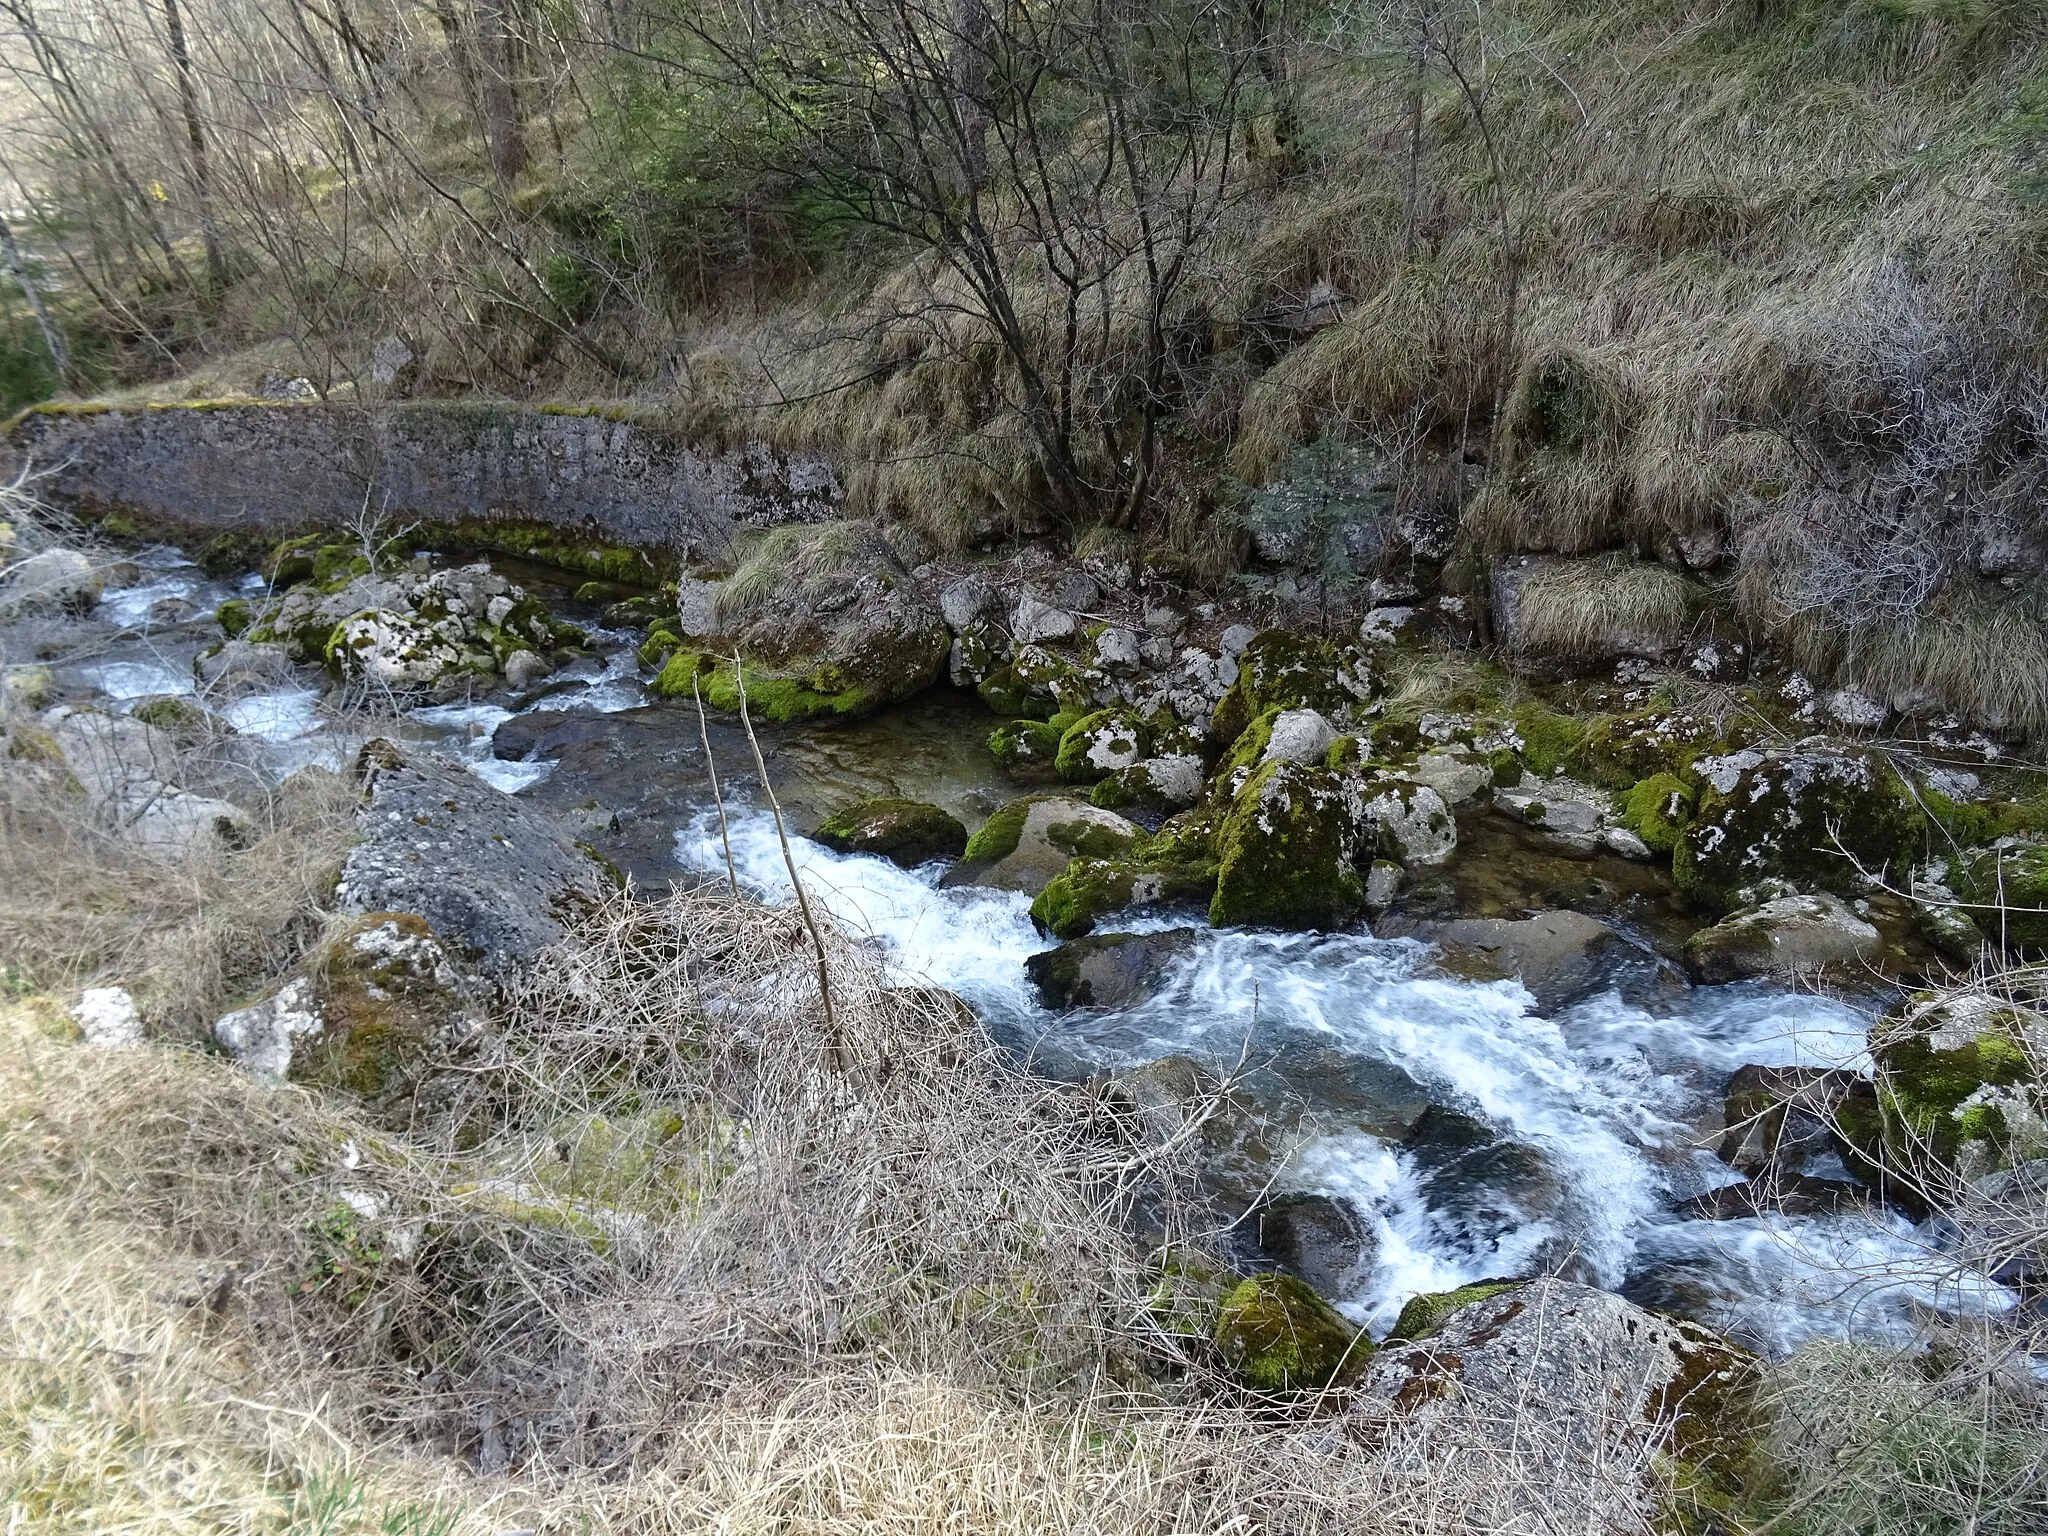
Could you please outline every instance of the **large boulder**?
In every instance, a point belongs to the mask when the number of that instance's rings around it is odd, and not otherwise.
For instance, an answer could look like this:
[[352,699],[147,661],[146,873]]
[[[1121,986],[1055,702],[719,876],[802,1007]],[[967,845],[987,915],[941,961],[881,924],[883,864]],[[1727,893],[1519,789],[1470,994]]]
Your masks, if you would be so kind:
[[1695,813],[1674,851],[1673,876],[1680,893],[1712,910],[1729,911],[1747,904],[1746,894],[1771,891],[1773,882],[1854,895],[1864,875],[1898,874],[1915,854],[1923,821],[1912,799],[1888,764],[1877,755],[1804,744],[1788,748],[1748,749],[1695,762],[1701,787]]
[[1372,829],[1380,854],[1404,867],[1435,866],[1450,860],[1457,846],[1457,824],[1447,804],[1435,788],[1403,774],[1381,774],[1367,781],[1363,789],[1362,816]]
[[431,758],[407,759],[386,741],[366,746],[360,762],[368,796],[358,818],[361,838],[346,857],[336,894],[342,910],[353,913],[408,912],[421,916],[441,942],[488,976],[512,975],[542,950],[566,937],[567,922],[602,899],[605,881],[598,865],[550,820],[474,775]]
[[2000,846],[1972,850],[1956,855],[1950,862],[1950,886],[1963,905],[1959,914],[1968,919],[1979,933],[2010,948],[2032,955],[2048,954],[2048,843],[2010,842]]
[[1361,649],[1286,630],[1267,630],[1250,641],[1235,661],[1236,677],[1214,709],[1212,724],[1219,741],[1232,744],[1251,722],[1271,710],[1313,710],[1329,721],[1342,721],[1374,697],[1376,686],[1370,660]]
[[878,855],[908,869],[938,859],[960,856],[968,839],[964,824],[939,807],[899,798],[874,797],[851,804],[826,819],[815,831],[815,840],[838,852]]
[[1061,777],[1073,783],[1092,785],[1114,773],[1134,766],[1149,756],[1154,734],[1149,723],[1135,712],[1124,708],[1109,708],[1090,713],[1071,725],[1063,735],[1056,754],[1055,765]]
[[[1563,1280],[1543,1279],[1508,1285],[1492,1281],[1410,1304],[1392,1338],[1370,1357],[1356,1386],[1348,1429],[1369,1445],[1395,1441],[1463,1459],[1486,1476],[1463,1510],[1474,1527],[1602,1532],[1641,1529],[1659,1491],[1639,1469],[1659,1450],[1696,1467],[1741,1441],[1756,1367],[1750,1358],[1700,1327],[1653,1314],[1611,1293]],[[1541,1431],[1532,1434],[1531,1410],[1540,1416]]]
[[1216,927],[1245,925],[1327,930],[1343,927],[1365,908],[1365,891],[1357,865],[1367,824],[1358,784],[1350,776],[1327,769],[1274,761],[1257,770],[1237,793],[1217,839],[1219,866],[1216,891],[1210,906],[1210,920]]
[[2048,1094],[2042,1086],[2042,1063],[2048,1060],[2048,1018],[2029,1005],[1988,990],[1968,987],[1913,997],[1872,1031],[1871,1049],[1878,1068],[1879,1091],[1871,1102],[1853,1101],[1837,1118],[1857,1172],[1912,1209],[1933,1192],[2048,1152]]
[[1617,935],[1605,922],[1575,911],[1546,911],[1524,919],[1471,919],[1382,927],[1383,937],[1417,937],[1437,944],[1445,968],[1470,979],[1514,978],[1527,987],[1541,1010],[1553,1010],[1612,983],[1624,967],[1655,969],[1655,959]]
[[1764,976],[1784,978],[1826,970],[1844,970],[1874,959],[1882,945],[1878,930],[1835,897],[1824,893],[1779,898],[1737,913],[1691,936],[1685,945],[1686,963],[1696,979],[1709,984]]
[[91,558],[75,550],[54,547],[24,559],[0,572],[0,617],[38,608],[61,608],[83,613],[98,603],[104,589],[104,577]]
[[1201,799],[1205,786],[1202,758],[1192,753],[1173,753],[1147,759],[1112,773],[1093,786],[1091,803],[1109,810],[1165,814],[1188,808]]
[[130,715],[115,715],[60,707],[43,716],[49,742],[83,793],[88,812],[101,828],[159,857],[180,858],[214,849],[243,847],[255,839],[257,829],[251,816],[224,796],[196,791],[192,785],[178,782],[192,767],[180,741],[170,732]]
[[1118,859],[1137,851],[1147,835],[1128,819],[1084,802],[1056,795],[1038,795],[1014,801],[998,809],[968,841],[962,862],[949,872],[944,883],[1018,891],[1035,897],[1076,858]]
[[712,706],[730,712],[739,709],[742,681],[750,711],[777,722],[860,716],[923,691],[943,675],[953,644],[953,634],[938,606],[896,562],[874,532],[864,530],[850,547],[833,555],[830,580],[806,557],[757,564],[767,589],[749,582],[743,606],[727,591],[715,606],[720,632],[677,650],[665,663],[654,687],[661,694],[688,699],[695,687]]

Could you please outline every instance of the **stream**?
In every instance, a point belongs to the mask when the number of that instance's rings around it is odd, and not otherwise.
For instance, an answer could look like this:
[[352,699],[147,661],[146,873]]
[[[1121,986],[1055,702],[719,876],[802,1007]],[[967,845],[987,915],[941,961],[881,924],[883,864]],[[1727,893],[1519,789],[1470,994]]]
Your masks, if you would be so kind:
[[[901,980],[946,987],[969,1001],[1000,1043],[1047,1075],[1069,1079],[1180,1054],[1236,1070],[1290,1156],[1277,1187],[1345,1202],[1369,1238],[1334,1299],[1358,1322],[1383,1333],[1408,1297],[1494,1276],[1560,1271],[1689,1316],[1775,1357],[1825,1335],[1907,1341],[1928,1311],[2008,1310],[2017,1298],[1944,1257],[1932,1236],[1892,1213],[1693,1219],[1678,1209],[1689,1199],[1741,1180],[1712,1154],[1725,1080],[1740,1065],[1866,1066],[1865,1035],[1886,999],[1824,997],[1767,985],[1612,987],[1546,1012],[1517,981],[1467,981],[1432,970],[1428,945],[1366,935],[1200,930],[1149,997],[1127,1008],[1049,1012],[1022,967],[1052,942],[1033,930],[1022,895],[939,885],[940,865],[912,872],[798,839],[795,857],[807,890],[851,930],[872,936]],[[217,708],[278,780],[307,765],[345,766],[370,728],[454,758],[494,785],[568,822],[644,887],[725,874],[693,708],[650,699],[632,652],[638,635],[590,628],[593,650],[525,697],[421,707],[349,729],[327,718],[319,691],[297,683],[243,696]],[[982,747],[990,719],[975,702],[944,690],[852,726],[764,729],[762,743],[778,795],[800,829],[857,794],[892,793],[937,802],[972,826],[1017,792]],[[135,583],[107,593],[94,618],[112,629],[85,654],[51,664],[62,695],[121,709],[150,696],[194,693],[192,657],[219,636],[209,617],[226,598],[261,593],[261,578],[210,579],[172,548],[141,551]],[[781,852],[737,727],[713,720],[710,741],[735,812],[731,832],[739,879],[771,902],[790,895]],[[506,574],[590,629],[559,576],[507,562]],[[1127,921],[1128,932],[1186,927],[1201,920],[1186,913]],[[1830,1153],[1806,1171],[1846,1179]]]

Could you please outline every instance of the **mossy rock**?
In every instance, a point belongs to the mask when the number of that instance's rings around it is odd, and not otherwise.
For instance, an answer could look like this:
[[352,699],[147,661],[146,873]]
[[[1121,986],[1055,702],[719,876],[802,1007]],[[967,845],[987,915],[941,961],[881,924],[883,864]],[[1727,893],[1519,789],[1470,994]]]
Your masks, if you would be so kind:
[[1006,721],[990,734],[987,744],[996,762],[1007,770],[1026,773],[1053,771],[1063,734],[1059,728],[1045,721],[1026,718]]
[[1984,935],[2030,956],[2048,954],[2048,844],[2024,843],[1998,848],[1976,849],[1950,859],[1950,884],[1965,906],[1962,911]]
[[684,641],[669,629],[657,627],[651,630],[636,652],[636,657],[641,667],[657,671],[665,666],[669,658],[683,647]]
[[1372,697],[1377,686],[1370,659],[1360,648],[1278,628],[1256,635],[1238,658],[1238,676],[1212,713],[1212,725],[1218,740],[1227,746],[1235,742],[1252,721],[1269,711],[1302,708],[1314,709],[1336,723]]
[[[1218,776],[1226,780],[1233,775],[1241,775],[1257,769],[1261,764],[1271,741],[1274,724],[1284,711],[1279,705],[1265,710],[1249,721],[1237,735],[1218,765]],[[1356,741],[1355,737],[1340,736],[1330,749],[1332,755],[1338,754],[1339,745],[1346,741]],[[1325,765],[1336,769],[1341,766],[1340,761],[1330,761]]]
[[1150,858],[1130,859],[1076,858],[1035,897],[1029,913],[1038,929],[1061,939],[1075,939],[1092,932],[1099,920],[1124,911],[1178,901],[1207,901],[1213,889],[1214,877],[1199,867],[1170,862],[1155,864]]
[[313,552],[311,563],[311,578],[314,584],[324,590],[337,591],[359,576],[371,574],[373,564],[357,544],[330,544],[321,546]]
[[316,1038],[294,1052],[290,1072],[292,1080],[340,1090],[375,1104],[416,1081],[465,1011],[457,977],[427,922],[412,913],[367,914],[322,949],[309,970],[324,1029]]
[[262,566],[274,589],[280,591],[314,580],[314,555],[322,546],[326,536],[316,533],[284,540],[273,547]]
[[1165,816],[1182,810],[1201,798],[1204,788],[1201,759],[1191,754],[1177,754],[1169,756],[1156,756],[1120,770],[1096,783],[1090,795],[1091,804],[1110,810]]
[[243,634],[255,620],[256,614],[254,606],[246,599],[232,598],[222,602],[216,612],[216,619],[224,634],[231,639]]
[[[860,717],[873,712],[900,696],[889,690],[855,682],[839,669],[827,663],[808,671],[795,674],[745,666],[745,700],[749,713],[777,723]],[[653,692],[665,697],[691,698],[693,679],[707,706],[737,715],[742,705],[740,676],[731,659],[680,649],[670,656],[652,685]]]
[[1655,710],[1599,716],[1587,727],[1582,743],[1569,763],[1579,777],[1606,788],[1622,791],[1645,779],[1661,775],[1684,775],[1698,757],[1728,748],[1713,723],[1678,711]]
[[[205,710],[184,697],[173,695],[164,695],[143,700],[134,705],[130,712],[136,720],[165,732],[179,741],[189,743],[203,738],[214,723]],[[223,722],[218,728],[227,734],[228,729]]]
[[1419,1340],[1433,1333],[1453,1314],[1467,1306],[1514,1289],[1524,1283],[1517,1279],[1489,1279],[1472,1283],[1447,1292],[1417,1295],[1405,1303],[1393,1328],[1387,1336],[1387,1343]]
[[1143,830],[1122,817],[1060,794],[1039,794],[1021,798],[998,809],[968,840],[962,861],[947,877],[949,885],[971,884],[1019,890],[1035,897],[1065,872],[1073,859],[1122,860],[1137,858],[1149,842]]
[[1691,817],[1695,801],[1695,791],[1690,784],[1671,773],[1658,773],[1640,781],[1629,789],[1622,800],[1621,818],[1623,825],[1636,834],[1655,853],[1668,856],[1673,852]]
[[1064,711],[1078,716],[1092,707],[1093,683],[1078,666],[1042,647],[1028,644],[1019,648],[1011,662],[985,679],[976,691],[986,707],[998,715],[1048,720]]
[[1572,764],[1585,749],[1590,731],[1588,724],[1572,717],[1558,714],[1539,705],[1528,705],[1516,711],[1513,721],[1516,733],[1522,743],[1519,756],[1530,772],[1547,777]]
[[1854,896],[1860,883],[1857,866],[1872,875],[1905,869],[1919,848],[1925,819],[1887,762],[1873,754],[1792,748],[1777,750],[1747,750],[1695,762],[1700,788],[1694,815],[1673,850],[1674,883],[1684,897],[1712,910],[1727,911],[1744,904],[1747,892],[1769,881]]
[[[1911,1188],[1940,1187],[1949,1176],[1978,1177],[2010,1160],[2014,1127],[2005,1110],[2022,1105],[2021,1120],[2036,1120],[2041,1110],[2034,1062],[2021,1042],[2030,1034],[2037,1040],[2048,1026],[2039,1015],[2025,1016],[1996,998],[1967,993],[1943,1000],[1920,994],[1874,1031],[1872,1053],[1879,1068],[1876,1098],[1856,1115],[1841,1115],[1839,1129],[1858,1173],[1876,1184],[1886,1171],[1899,1171]],[[2047,1149],[2027,1147],[2019,1155],[2034,1156]]]
[[1210,907],[1210,921],[1217,927],[1243,925],[1330,930],[1341,928],[1364,910],[1365,892],[1356,864],[1361,834],[1362,809],[1354,781],[1325,769],[1277,762],[1261,767],[1238,792],[1218,836],[1219,864],[1217,888]]
[[1318,1390],[1355,1374],[1370,1357],[1372,1345],[1362,1332],[1305,1283],[1289,1275],[1267,1274],[1244,1280],[1224,1296],[1218,1308],[1213,1340],[1226,1364],[1248,1387],[1274,1393]]
[[1063,732],[1055,759],[1055,768],[1061,777],[1072,783],[1091,785],[1117,771],[1131,767],[1150,755],[1151,735],[1148,723],[1133,710],[1109,707],[1083,716]]
[[937,806],[900,798],[876,797],[857,802],[829,816],[816,830],[815,840],[838,852],[879,855],[907,869],[938,859],[960,856],[968,840],[965,825]]

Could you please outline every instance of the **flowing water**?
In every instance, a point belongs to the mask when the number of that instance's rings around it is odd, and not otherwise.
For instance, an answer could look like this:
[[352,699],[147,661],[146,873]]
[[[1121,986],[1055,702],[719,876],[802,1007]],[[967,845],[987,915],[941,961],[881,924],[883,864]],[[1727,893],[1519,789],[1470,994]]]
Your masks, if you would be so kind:
[[[808,891],[849,928],[871,936],[902,979],[950,988],[970,1002],[999,1041],[1048,1074],[1071,1078],[1183,1053],[1240,1075],[1289,1154],[1276,1186],[1349,1204],[1369,1237],[1337,1300],[1358,1321],[1383,1332],[1408,1297],[1486,1277],[1559,1269],[1694,1316],[1774,1355],[1821,1334],[1907,1338],[1926,1311],[2012,1307],[2013,1295],[1948,1263],[1932,1239],[1894,1215],[1688,1219],[1685,1200],[1739,1180],[1710,1151],[1726,1077],[1744,1063],[1860,1066],[1877,999],[1847,1002],[1764,986],[1613,988],[1545,1013],[1518,982],[1461,980],[1434,969],[1427,945],[1360,934],[1293,935],[1200,929],[1149,998],[1125,1009],[1051,1013],[1040,1004],[1023,962],[1046,947],[1017,894],[938,886],[939,867],[912,872],[796,839],[796,861]],[[626,635],[594,632],[602,658],[575,662],[535,698],[420,707],[376,727],[443,753],[558,816],[590,815],[590,837],[644,884],[724,875],[693,709],[648,700]],[[988,721],[973,705],[939,695],[859,726],[764,732],[770,775],[799,827],[856,793],[899,793],[942,803],[971,824],[1013,793],[980,746]],[[151,627],[165,597],[207,613],[251,584],[208,581],[173,550],[154,550],[137,585],[109,594],[100,612],[126,629],[63,671],[121,708],[151,694],[192,692],[191,656],[215,634],[192,622]],[[319,694],[295,684],[235,700],[220,710],[279,777],[313,762],[336,768],[353,755],[359,736],[324,716]],[[788,878],[743,737],[714,719],[711,744],[735,806],[731,837],[740,880],[770,901],[788,898]],[[1193,924],[1185,914],[1130,922],[1132,932]]]

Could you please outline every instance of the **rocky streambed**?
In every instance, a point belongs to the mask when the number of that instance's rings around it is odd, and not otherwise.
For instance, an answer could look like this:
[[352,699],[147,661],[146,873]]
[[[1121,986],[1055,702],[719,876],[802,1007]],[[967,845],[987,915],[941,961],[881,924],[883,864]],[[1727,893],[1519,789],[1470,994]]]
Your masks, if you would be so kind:
[[[1498,1277],[1556,1273],[1689,1316],[1768,1354],[1826,1334],[1908,1337],[1926,1314],[2035,1306],[2022,1276],[1977,1274],[1946,1255],[1941,1221],[1872,1194],[1858,1150],[1786,1088],[1828,1084],[1838,1106],[1872,1070],[1871,1032],[1912,977],[1985,944],[1983,885],[2024,886],[2036,858],[2028,801],[1948,741],[1916,754],[1812,735],[1811,694],[1748,695],[1634,663],[1573,690],[1533,693],[1474,656],[1456,600],[1381,607],[1343,636],[1251,624],[1138,596],[1111,570],[902,571],[871,551],[784,551],[778,569],[686,577],[673,595],[606,586],[542,567],[312,542],[254,572],[209,573],[170,547],[138,549],[121,569],[9,601],[9,702],[95,802],[164,838],[233,837],[243,789],[313,766],[352,772],[384,741],[351,898],[361,910],[411,910],[475,960],[547,941],[552,898],[614,872],[648,887],[729,876],[771,900],[788,895],[788,872],[734,705],[744,678],[805,889],[912,982],[953,990],[1036,1071],[1102,1080],[1143,1109],[1224,1093],[1202,1153],[1210,1197],[1247,1269],[1283,1265],[1378,1334],[1415,1298]],[[2012,1156],[2031,1085],[1981,1075],[1955,1102],[1947,1151],[1985,1173]],[[204,783],[153,779],[167,737],[209,731]],[[1937,1020],[1917,1038],[1948,1062],[1979,1035]],[[288,1041],[277,1007],[220,1037]],[[1784,1133],[1745,1139],[1740,1117],[1774,1110]],[[712,763],[725,786],[726,835],[710,795]]]

